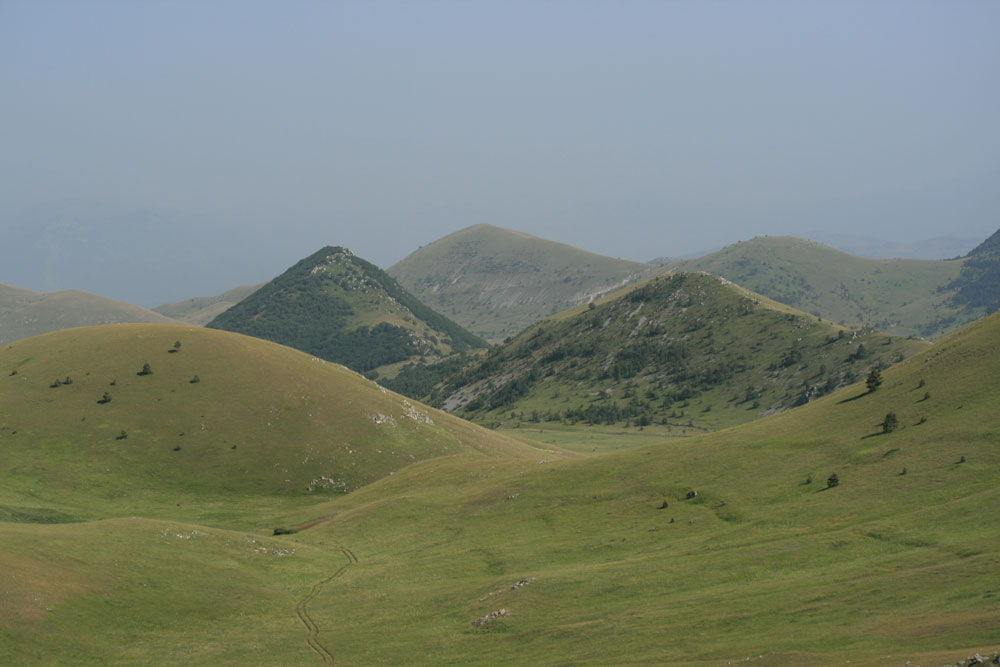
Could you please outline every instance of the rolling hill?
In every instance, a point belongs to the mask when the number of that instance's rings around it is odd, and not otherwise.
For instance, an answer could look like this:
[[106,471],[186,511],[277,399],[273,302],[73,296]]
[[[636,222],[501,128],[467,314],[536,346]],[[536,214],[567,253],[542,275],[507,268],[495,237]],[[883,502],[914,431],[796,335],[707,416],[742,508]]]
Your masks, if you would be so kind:
[[[757,295],[712,275],[691,273],[660,276],[586,307],[581,307],[537,324],[449,377],[432,391],[430,402],[464,417],[492,425],[556,422],[569,425],[666,426],[685,434],[731,426],[797,406],[865,378],[871,369],[885,367],[926,347],[926,342],[887,335],[870,329],[847,330]],[[411,370],[405,368],[396,380],[404,380]]]
[[53,292],[39,292],[6,285],[0,285],[0,344],[52,331],[76,327],[115,323],[144,322],[166,323],[175,322],[171,318],[135,305],[76,290],[68,290]]
[[[65,522],[70,499],[81,498],[85,507],[111,485],[160,487],[156,469],[143,463],[157,448],[138,447],[117,466],[93,466],[94,488],[61,487],[93,449],[31,458],[15,470],[4,464],[3,498],[23,506],[0,525],[0,662],[7,664],[125,663],[246,664],[488,664],[667,665],[942,664],[997,650],[1000,518],[998,419],[994,400],[1000,390],[1000,316],[995,315],[967,327],[884,372],[884,383],[874,392],[856,384],[793,410],[704,436],[584,459],[520,457],[513,441],[466,425],[467,434],[493,440],[512,455],[448,455],[412,463],[346,494],[255,495],[252,483],[235,487],[233,470],[220,465],[211,481],[219,491],[194,483],[188,493],[168,482],[177,502],[139,493],[116,506],[104,499],[101,520]],[[182,349],[153,364],[154,380],[191,351],[205,364],[222,356],[207,343],[239,344],[219,367],[235,380],[216,395],[248,400],[248,359],[272,358],[257,379],[288,378],[254,404],[265,413],[276,395],[302,400],[302,373],[349,378],[363,394],[340,390],[326,407],[349,400],[386,400],[400,422],[403,401],[336,367],[269,344],[209,330],[126,326],[104,329],[144,335],[143,359],[180,337]],[[103,335],[67,357],[58,350],[83,329],[24,341],[0,358],[6,364],[32,356],[21,368],[44,377],[71,359],[92,360],[98,372],[135,368],[127,341]],[[73,420],[49,393],[76,388],[34,387],[29,410]],[[289,436],[271,442],[278,467],[302,454]],[[165,386],[145,396],[192,402]],[[297,534],[271,535],[270,526],[299,527]],[[16,437],[39,435],[20,430],[1,437],[5,449]],[[898,427],[885,431],[887,413],[897,414]],[[442,426],[448,416],[418,407]],[[376,456],[369,448],[357,462]]]
[[243,333],[287,345],[345,365],[360,372],[387,372],[394,365],[420,358],[439,359],[471,348],[486,347],[486,343],[450,320],[427,307],[381,270],[344,248],[327,246],[306,258],[209,322],[208,327]]
[[422,301],[488,341],[499,342],[544,318],[571,307],[588,302],[661,271],[657,266],[606,257],[522,233],[489,225],[481,224],[460,230],[419,249],[386,270]]
[[220,295],[209,297],[196,297],[172,304],[163,304],[152,309],[153,311],[170,318],[177,322],[184,324],[204,325],[226,310],[235,305],[262,287],[264,283],[253,285],[241,286],[228,290]]
[[532,454],[532,449],[391,393],[347,369],[289,348],[247,336],[192,326],[136,324],[81,328],[51,333],[4,346],[0,356],[0,518],[32,513],[18,503],[49,503],[70,514],[98,511],[118,515],[146,496],[208,499],[235,495],[292,499],[323,492],[348,492],[422,459],[461,454],[520,456]]
[[[473,478],[468,468],[427,464],[329,504],[338,517],[300,540],[313,546],[334,538],[359,556],[340,582],[314,608],[330,622],[327,646],[344,663],[578,664],[779,665],[828,664],[954,664],[977,651],[988,656],[1000,648],[998,636],[1000,493],[995,481],[1000,469],[1000,423],[994,401],[1000,390],[1000,316],[993,315],[884,372],[884,384],[873,393],[858,384],[782,414],[697,438],[527,469],[482,469],[485,479]],[[882,425],[891,411],[900,425],[889,433]],[[406,498],[405,506],[386,499]]]
[[947,287],[960,276],[965,260],[948,260],[867,259],[846,254],[818,243],[790,237],[760,237],[735,244],[701,258],[673,263],[668,268],[677,271],[705,271],[725,278],[777,301],[850,327],[873,327],[894,334],[934,337],[988,314],[985,308],[968,308],[952,303],[953,289]]

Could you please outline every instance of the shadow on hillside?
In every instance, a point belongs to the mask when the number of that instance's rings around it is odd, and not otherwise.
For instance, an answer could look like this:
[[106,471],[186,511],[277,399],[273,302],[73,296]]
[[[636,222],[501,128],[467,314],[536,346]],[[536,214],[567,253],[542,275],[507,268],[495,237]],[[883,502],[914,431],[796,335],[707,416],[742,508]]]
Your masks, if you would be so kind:
[[861,439],[867,439],[873,437],[882,436],[887,434],[887,432],[881,430],[864,436],[863,435]]
[[865,391],[858,395],[838,401],[838,404],[842,404],[856,400],[861,398],[871,393],[871,391]]

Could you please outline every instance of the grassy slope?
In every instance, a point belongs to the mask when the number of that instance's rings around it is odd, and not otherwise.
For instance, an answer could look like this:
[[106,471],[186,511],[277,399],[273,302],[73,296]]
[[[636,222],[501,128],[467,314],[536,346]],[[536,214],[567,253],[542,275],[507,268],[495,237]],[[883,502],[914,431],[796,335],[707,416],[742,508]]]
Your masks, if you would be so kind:
[[129,322],[148,322],[171,323],[171,318],[135,305],[76,290],[43,293],[0,284],[0,344],[52,331],[82,326]]
[[[357,553],[361,561],[315,608],[331,622],[330,641],[344,663],[498,664],[723,664],[753,655],[763,665],[838,664],[901,664],[906,659],[939,663],[998,648],[1000,577],[1000,493],[994,481],[1000,469],[1000,427],[994,405],[1000,386],[1000,317],[994,316],[885,373],[886,383],[872,395],[858,385],[788,413],[689,441],[543,466],[448,466],[433,461],[330,504],[338,518],[300,537],[308,545],[335,537]],[[511,614],[477,632],[470,621],[500,607]],[[890,409],[899,415],[903,428],[882,436],[878,424]],[[825,490],[824,480],[836,471],[840,486]],[[531,579],[530,585],[511,591],[513,581]],[[700,491],[694,500],[684,500],[689,488]]]
[[151,310],[184,324],[204,325],[229,308],[238,303],[262,287],[263,283],[255,285],[239,286],[214,297],[195,297],[177,303],[160,305]]
[[522,233],[487,225],[475,225],[447,236],[416,251],[387,270],[425,303],[491,342],[497,342],[517,333],[534,322],[658,272],[656,267],[598,255]]
[[[886,381],[875,394],[854,386],[787,413],[702,437],[578,460],[438,458],[419,463],[349,494],[308,506],[284,504],[267,512],[234,494],[229,500],[230,516],[206,529],[157,512],[165,520],[131,519],[60,525],[0,524],[0,662],[12,664],[125,664],[163,662],[198,664],[323,664],[306,644],[307,628],[295,617],[295,606],[320,587],[307,604],[320,641],[340,664],[724,664],[751,656],[761,665],[940,663],[996,648],[1000,573],[997,474],[1000,470],[1000,429],[994,403],[1000,387],[1000,317],[994,315],[884,373]],[[247,532],[246,525],[293,525],[327,515],[334,519],[299,534],[275,538]],[[889,409],[897,413],[904,427],[882,436],[877,425]],[[511,614],[476,630],[470,621],[502,607]],[[831,471],[840,474],[839,487],[821,490]],[[155,506],[131,505],[140,516]],[[341,546],[358,556],[351,565]]]
[[[425,410],[344,368],[291,349],[241,335],[189,326],[161,325],[118,325],[68,330],[21,341],[0,350],[0,507],[0,516],[23,510],[23,504],[51,507],[88,517],[120,514],[147,496],[161,502],[192,497],[224,503],[228,497],[302,498],[311,481],[325,475],[339,491],[352,490],[424,458],[459,454],[522,455],[527,451],[504,438],[437,411]],[[54,388],[49,385],[68,376],[74,382]],[[136,375],[149,362],[153,375]],[[105,391],[113,397],[110,403],[98,404]],[[183,343],[179,351],[171,354],[175,340]]]
[[938,291],[957,277],[962,267],[962,261],[871,259],[852,256],[818,243],[790,237],[760,237],[735,244],[699,259],[682,261],[670,265],[671,269],[681,271],[699,270],[722,276],[749,289],[791,306],[852,327],[865,326],[900,335],[936,336],[951,328],[968,322],[986,313],[959,313],[957,308],[948,305],[949,291]]
[[[887,364],[925,348],[928,343],[886,335],[872,330],[850,332],[706,274],[679,274],[654,279],[588,307],[574,309],[531,327],[509,343],[493,349],[478,362],[451,377],[434,392],[435,402],[462,416],[487,424],[535,427],[553,422],[567,424],[638,426],[643,415],[647,426],[660,425],[666,433],[681,435],[743,423],[792,406],[865,377],[873,365]],[[604,417],[613,406],[621,409],[621,416]],[[862,344],[866,352],[864,358],[853,359]],[[657,357],[673,350],[676,357]]]

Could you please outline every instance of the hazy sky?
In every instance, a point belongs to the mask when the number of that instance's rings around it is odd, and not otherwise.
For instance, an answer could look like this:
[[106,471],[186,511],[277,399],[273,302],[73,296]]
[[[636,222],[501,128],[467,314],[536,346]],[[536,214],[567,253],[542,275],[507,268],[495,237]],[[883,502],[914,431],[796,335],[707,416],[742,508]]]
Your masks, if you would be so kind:
[[[953,235],[984,238],[1000,226],[1000,2],[839,2],[497,1],[100,1],[0,0],[0,222],[23,249],[0,264],[0,281],[34,289],[77,287],[150,305],[269,278],[324,244],[345,245],[384,268],[444,234],[481,221],[512,228],[602,253],[637,260],[695,252],[763,234],[801,234],[823,228],[890,239]],[[84,278],[67,248],[105,253]],[[97,288],[110,265],[118,266],[113,288]],[[173,277],[167,258],[184,270]],[[145,264],[133,255],[146,247]]]

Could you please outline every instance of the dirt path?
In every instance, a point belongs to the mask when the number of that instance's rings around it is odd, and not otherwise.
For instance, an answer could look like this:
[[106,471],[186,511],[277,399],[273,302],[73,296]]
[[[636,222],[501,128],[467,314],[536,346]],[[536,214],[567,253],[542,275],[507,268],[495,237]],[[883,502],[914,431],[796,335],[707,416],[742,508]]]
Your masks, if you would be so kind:
[[[321,592],[326,585],[339,577],[351,566],[358,563],[356,555],[349,549],[339,545],[335,547],[340,550],[348,561],[328,577],[314,584],[308,595],[296,604],[296,613],[306,628],[308,633],[306,640],[307,645],[322,659],[324,667],[334,667],[334,656],[319,641],[319,627],[308,612],[307,605],[312,600]],[[334,516],[329,516],[309,522],[296,527],[296,531],[302,531],[324,522],[331,520]]]
[[336,514],[328,516],[319,518],[305,523],[301,525],[297,526],[292,529],[298,532],[301,532],[320,524],[327,522],[335,518]]

